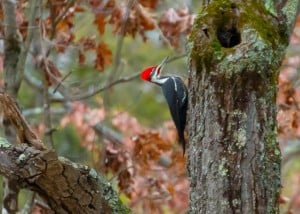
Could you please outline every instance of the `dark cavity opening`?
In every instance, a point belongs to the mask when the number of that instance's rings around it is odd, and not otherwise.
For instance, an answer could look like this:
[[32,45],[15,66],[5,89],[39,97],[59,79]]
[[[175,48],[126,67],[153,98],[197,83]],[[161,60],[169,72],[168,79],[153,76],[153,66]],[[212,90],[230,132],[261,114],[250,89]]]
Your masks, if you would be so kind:
[[217,31],[217,37],[221,45],[226,48],[230,48],[235,46],[239,44],[241,41],[241,37],[240,33],[237,28],[233,27],[228,29],[224,28],[219,28]]

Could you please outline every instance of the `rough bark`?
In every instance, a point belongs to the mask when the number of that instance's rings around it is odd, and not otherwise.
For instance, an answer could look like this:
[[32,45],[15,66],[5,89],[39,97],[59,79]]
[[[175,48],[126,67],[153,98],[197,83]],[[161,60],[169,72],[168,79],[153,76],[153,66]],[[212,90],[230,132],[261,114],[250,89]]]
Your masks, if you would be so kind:
[[41,151],[27,145],[23,144],[16,146],[11,145],[2,139],[0,145],[0,173],[10,179],[18,181],[18,186],[22,188],[26,188],[36,192],[40,195],[55,213],[86,213],[90,214],[95,213],[117,213],[130,213],[119,200],[118,196],[110,184],[93,169],[85,166],[74,163],[62,157],[58,157],[54,151],[50,150]]
[[188,126],[189,133],[188,168],[191,183],[190,188],[190,213],[279,213],[278,199],[280,188],[280,152],[276,138],[276,111],[275,104],[277,79],[278,71],[287,41],[288,35],[287,28],[265,9],[260,1],[236,2],[235,1],[213,1],[200,12],[194,26],[190,39],[190,57],[189,64],[190,72]]

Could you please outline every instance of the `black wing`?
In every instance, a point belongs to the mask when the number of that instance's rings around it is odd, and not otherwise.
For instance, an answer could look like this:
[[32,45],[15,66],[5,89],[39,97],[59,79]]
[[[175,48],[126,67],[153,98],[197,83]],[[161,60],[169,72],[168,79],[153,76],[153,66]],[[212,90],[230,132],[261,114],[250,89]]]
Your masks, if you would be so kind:
[[185,152],[185,144],[184,131],[186,123],[186,117],[188,96],[187,89],[183,81],[178,77],[169,77],[167,81],[161,86],[162,88],[163,93],[167,101],[171,115],[176,127],[178,133],[179,139],[179,141],[183,148],[183,152]]

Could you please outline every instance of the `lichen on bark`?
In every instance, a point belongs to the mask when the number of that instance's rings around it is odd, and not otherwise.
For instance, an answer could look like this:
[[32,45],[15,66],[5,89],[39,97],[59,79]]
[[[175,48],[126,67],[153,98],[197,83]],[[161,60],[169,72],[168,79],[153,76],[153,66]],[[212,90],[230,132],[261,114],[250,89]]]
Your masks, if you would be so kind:
[[1,154],[0,159],[0,174],[5,176],[10,179],[17,181],[18,187],[29,189],[38,193],[44,200],[54,213],[99,213],[126,214],[131,212],[125,207],[120,200],[117,193],[108,181],[93,169],[70,161],[65,158],[58,157],[54,151],[48,150],[40,151],[35,148],[23,144],[17,146],[13,145],[1,144],[0,149]]
[[201,10],[195,22],[188,46],[190,50],[190,72],[188,125],[189,135],[189,158],[188,169],[191,182],[190,207],[190,213],[278,213],[278,206],[277,202],[280,188],[280,153],[276,139],[275,100],[278,71],[287,41],[287,34],[282,31],[282,26],[273,15],[269,13],[260,1],[249,1],[245,2],[220,0],[213,2]]

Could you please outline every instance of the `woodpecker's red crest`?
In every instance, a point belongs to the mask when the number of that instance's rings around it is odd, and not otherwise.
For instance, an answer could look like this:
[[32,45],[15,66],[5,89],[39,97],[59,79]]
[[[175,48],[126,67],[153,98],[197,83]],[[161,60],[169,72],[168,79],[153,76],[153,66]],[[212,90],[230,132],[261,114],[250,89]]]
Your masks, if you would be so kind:
[[160,65],[156,66],[152,66],[148,67],[142,71],[142,73],[140,75],[141,79],[143,79],[143,80],[152,82],[156,80],[154,79],[158,79],[160,78],[160,74],[162,69],[167,62],[169,58],[168,56],[166,57],[165,57],[163,61],[162,61]]
[[142,79],[146,81],[150,81],[151,79],[151,73],[155,71],[154,70],[158,67],[156,66],[151,66],[149,67],[148,67],[145,69],[143,71],[140,75],[141,79]]

